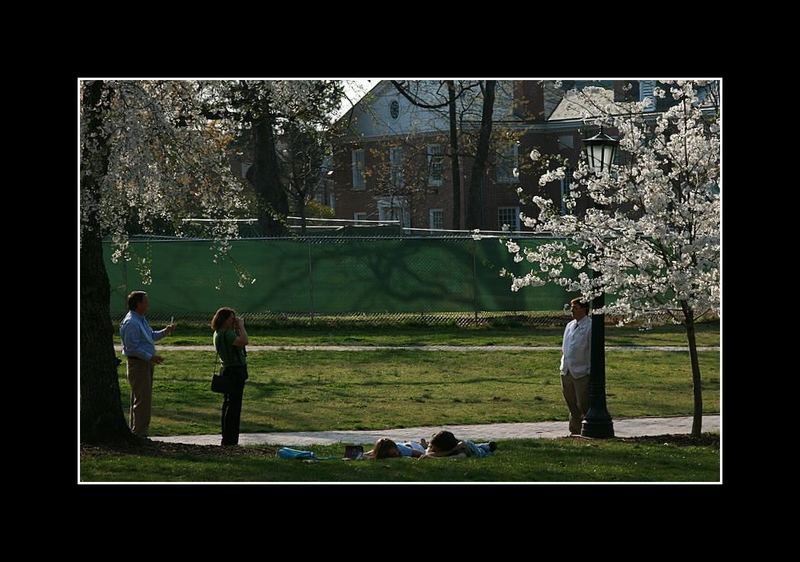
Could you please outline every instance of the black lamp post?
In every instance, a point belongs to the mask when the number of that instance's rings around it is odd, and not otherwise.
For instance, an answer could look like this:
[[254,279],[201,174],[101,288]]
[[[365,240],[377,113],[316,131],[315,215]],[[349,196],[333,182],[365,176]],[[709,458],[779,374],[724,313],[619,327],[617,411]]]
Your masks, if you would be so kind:
[[[614,437],[613,423],[606,404],[605,379],[605,346],[604,315],[592,314],[591,351],[591,368],[589,377],[589,408],[583,421],[581,435],[586,437],[599,438],[609,438]],[[618,140],[605,134],[601,125],[600,133],[583,141],[590,169],[596,173],[609,170],[614,159],[618,145]],[[592,300],[592,310],[604,307],[604,294],[602,293]],[[595,277],[599,274],[593,270],[591,274]]]

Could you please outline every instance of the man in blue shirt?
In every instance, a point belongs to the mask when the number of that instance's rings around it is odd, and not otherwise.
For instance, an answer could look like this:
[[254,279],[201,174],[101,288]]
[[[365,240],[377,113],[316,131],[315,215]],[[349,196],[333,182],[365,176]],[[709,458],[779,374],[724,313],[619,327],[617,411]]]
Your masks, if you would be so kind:
[[129,311],[123,319],[120,326],[120,332],[124,354],[127,358],[127,378],[131,387],[130,412],[130,423],[131,431],[138,436],[146,439],[151,417],[151,404],[154,366],[163,362],[163,358],[155,353],[154,342],[174,332],[175,324],[170,324],[160,331],[152,331],[145,317],[149,307],[149,298],[144,291],[132,291],[128,297]]

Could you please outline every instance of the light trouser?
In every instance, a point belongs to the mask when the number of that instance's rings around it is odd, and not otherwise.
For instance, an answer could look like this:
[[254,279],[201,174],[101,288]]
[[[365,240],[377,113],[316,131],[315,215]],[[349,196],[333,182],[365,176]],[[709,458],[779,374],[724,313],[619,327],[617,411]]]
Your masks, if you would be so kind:
[[569,419],[569,431],[573,434],[581,434],[581,423],[588,410],[589,402],[589,375],[575,378],[568,372],[561,376],[562,391],[570,412]]
[[146,437],[150,424],[154,365],[150,362],[134,357],[127,357],[127,379],[131,387],[130,410],[130,428],[133,433],[141,437]]

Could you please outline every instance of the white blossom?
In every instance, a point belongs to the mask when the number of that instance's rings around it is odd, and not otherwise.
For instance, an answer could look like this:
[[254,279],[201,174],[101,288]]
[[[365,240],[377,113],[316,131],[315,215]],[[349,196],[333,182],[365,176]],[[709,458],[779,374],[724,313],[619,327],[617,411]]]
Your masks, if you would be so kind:
[[[229,121],[209,119],[202,114],[201,105],[213,97],[212,88],[203,90],[197,82],[189,81],[81,81],[81,100],[89,94],[87,88],[100,88],[101,100],[94,108],[81,103],[81,240],[90,230],[92,236],[109,236],[114,245],[112,260],[132,260],[128,237],[128,224],[137,224],[145,234],[153,232],[157,223],[173,224],[179,235],[184,227],[181,218],[191,215],[220,220],[212,224],[212,236],[216,239],[214,259],[227,255],[230,246],[229,240],[237,235],[236,223],[224,219],[234,218],[245,207],[242,184],[231,172],[227,148],[235,129]],[[150,282],[150,256],[138,256],[134,263],[146,284]]]
[[[538,195],[530,198],[539,211],[537,219],[521,216],[525,226],[561,239],[558,243],[543,243],[521,251],[549,280],[588,299],[603,293],[613,294],[616,301],[603,309],[627,320],[657,311],[717,311],[719,307],[720,191],[720,145],[718,115],[710,108],[702,110],[697,104],[696,83],[686,80],[669,83],[671,97],[679,101],[648,123],[634,111],[622,112],[610,98],[607,105],[595,111],[593,118],[617,129],[624,163],[601,174],[590,172],[583,157],[576,165],[570,190],[564,201],[568,209],[574,209],[579,198],[587,198],[590,206],[583,215],[561,215],[561,205]],[[537,183],[545,186],[564,177],[565,167],[542,172]],[[511,288],[515,291],[530,284],[525,277],[515,278]],[[665,97],[665,91],[656,87],[656,96]],[[594,277],[586,274],[589,267],[598,271]],[[515,261],[520,251],[509,247]],[[532,159],[546,159],[535,150]]]

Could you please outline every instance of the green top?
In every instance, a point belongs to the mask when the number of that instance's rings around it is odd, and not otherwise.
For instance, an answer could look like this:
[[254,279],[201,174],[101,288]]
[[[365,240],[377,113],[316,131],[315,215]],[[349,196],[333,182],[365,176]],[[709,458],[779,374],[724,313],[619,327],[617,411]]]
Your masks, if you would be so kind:
[[238,366],[242,366],[246,365],[246,353],[243,347],[235,347],[232,342],[236,339],[237,335],[234,330],[229,330],[221,334],[215,330],[213,337],[214,345],[220,357],[223,367]]

